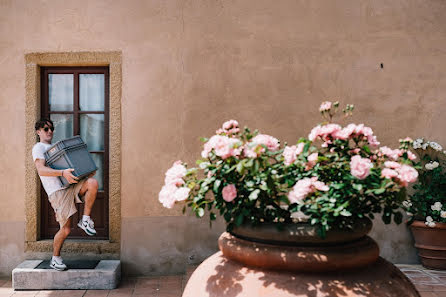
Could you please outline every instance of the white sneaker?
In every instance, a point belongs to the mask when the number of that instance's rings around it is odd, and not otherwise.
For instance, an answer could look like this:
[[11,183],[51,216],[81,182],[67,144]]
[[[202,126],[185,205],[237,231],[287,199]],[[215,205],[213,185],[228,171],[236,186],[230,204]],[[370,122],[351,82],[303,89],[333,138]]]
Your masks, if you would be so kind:
[[96,231],[94,228],[94,224],[93,219],[92,221],[90,217],[87,221],[85,221],[82,219],[79,221],[78,226],[79,227],[84,230],[87,234],[88,235],[92,236],[96,235]]
[[61,259],[59,262],[59,260],[52,258],[50,262],[50,267],[54,269],[59,271],[63,271],[67,269],[67,267],[62,261]]

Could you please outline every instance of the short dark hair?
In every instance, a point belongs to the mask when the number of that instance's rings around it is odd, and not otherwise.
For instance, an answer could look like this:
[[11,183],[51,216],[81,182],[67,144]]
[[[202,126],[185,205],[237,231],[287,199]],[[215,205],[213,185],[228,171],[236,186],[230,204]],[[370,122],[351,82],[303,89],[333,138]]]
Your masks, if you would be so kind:
[[54,127],[54,126],[53,122],[50,119],[42,118],[40,120],[35,123],[35,129],[36,131],[40,129],[45,127],[45,125],[47,125],[51,124],[52,127]]

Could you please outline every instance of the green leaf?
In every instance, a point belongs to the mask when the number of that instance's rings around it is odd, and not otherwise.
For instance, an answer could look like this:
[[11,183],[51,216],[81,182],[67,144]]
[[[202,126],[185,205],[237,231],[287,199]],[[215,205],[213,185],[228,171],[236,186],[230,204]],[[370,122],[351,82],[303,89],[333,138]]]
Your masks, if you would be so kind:
[[235,220],[235,225],[238,226],[240,226],[243,222],[244,216],[242,213],[238,215]]
[[244,169],[244,165],[243,162],[239,162],[237,165],[236,169],[238,173],[239,172],[241,175]]
[[329,186],[335,189],[341,189],[345,187],[345,184],[341,183],[333,183]]
[[200,141],[205,142],[206,142],[210,139],[204,137],[200,137]]
[[371,154],[371,152],[370,148],[366,145],[365,145],[361,148],[363,148],[363,150],[369,154]]
[[258,197],[258,193],[259,195],[260,191],[261,190],[258,189],[254,190],[254,191],[250,193],[249,198],[249,200],[256,200]]
[[379,189],[375,189],[373,192],[377,195],[384,193],[386,189],[385,188],[381,188]]
[[403,216],[401,212],[397,212],[395,213],[394,214],[394,222],[397,224],[401,224],[402,222],[402,220]]
[[254,162],[254,160],[253,159],[249,159],[245,164],[245,168],[246,166],[248,168],[253,166]]
[[219,188],[221,184],[221,180],[217,180],[219,179],[215,180],[213,187],[213,191],[216,193],[218,193]]
[[258,159],[256,159],[254,165],[254,172],[258,172],[260,167],[260,163]]
[[212,212],[210,214],[210,220],[215,220],[216,218],[216,214]]
[[362,184],[353,184],[352,186],[355,190],[360,191],[362,190],[363,186]]
[[186,210],[186,206],[184,206],[182,210],[183,215],[184,214]]
[[351,216],[352,214],[350,212],[345,209],[343,209],[340,213],[340,215],[345,216]]
[[198,208],[196,212],[196,213],[198,217],[203,217],[203,216],[205,212],[206,211],[202,208]]

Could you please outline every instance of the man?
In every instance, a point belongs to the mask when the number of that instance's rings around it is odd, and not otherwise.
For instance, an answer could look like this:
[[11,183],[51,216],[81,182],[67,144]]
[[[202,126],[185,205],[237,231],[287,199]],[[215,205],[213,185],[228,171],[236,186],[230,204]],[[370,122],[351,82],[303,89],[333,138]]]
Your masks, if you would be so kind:
[[[51,145],[54,129],[53,121],[46,119],[42,119],[35,123],[35,129],[40,141],[33,146],[32,153],[33,158],[38,173],[51,205],[55,212],[56,219],[60,225],[60,229],[56,234],[54,238],[53,249],[53,256],[51,260],[50,266],[54,269],[62,271],[68,269],[60,256],[61,249],[65,240],[71,231],[72,215],[77,212],[75,203],[83,203],[78,196],[84,196],[85,207],[83,216],[77,226],[81,228],[90,236],[96,235],[93,222],[90,216],[91,210],[96,198],[98,188],[98,184],[97,180],[93,178],[94,172],[86,179],[79,181],[72,173],[75,169],[56,170],[46,166],[44,153]],[[57,176],[62,176],[71,184],[65,188]]]

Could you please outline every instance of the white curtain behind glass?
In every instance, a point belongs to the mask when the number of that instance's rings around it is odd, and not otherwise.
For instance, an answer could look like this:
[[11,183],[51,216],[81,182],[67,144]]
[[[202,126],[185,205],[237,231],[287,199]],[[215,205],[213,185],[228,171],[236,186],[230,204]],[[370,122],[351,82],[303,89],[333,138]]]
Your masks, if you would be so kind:
[[79,74],[79,104],[80,110],[85,111],[104,111],[104,74]]
[[51,111],[73,111],[73,74],[49,74],[48,78],[49,102]]

